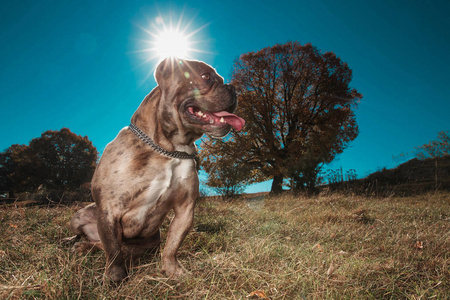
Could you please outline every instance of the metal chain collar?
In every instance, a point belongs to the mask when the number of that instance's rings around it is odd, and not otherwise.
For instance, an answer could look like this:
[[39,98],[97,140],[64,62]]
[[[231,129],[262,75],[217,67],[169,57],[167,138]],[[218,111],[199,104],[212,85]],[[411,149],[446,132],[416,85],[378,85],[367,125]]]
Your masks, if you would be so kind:
[[129,128],[136,136],[156,151],[162,155],[167,156],[172,158],[183,159],[195,159],[196,155],[196,153],[192,154],[189,154],[185,152],[175,151],[171,152],[154,143],[154,141],[147,135],[135,125],[132,123],[130,123]]

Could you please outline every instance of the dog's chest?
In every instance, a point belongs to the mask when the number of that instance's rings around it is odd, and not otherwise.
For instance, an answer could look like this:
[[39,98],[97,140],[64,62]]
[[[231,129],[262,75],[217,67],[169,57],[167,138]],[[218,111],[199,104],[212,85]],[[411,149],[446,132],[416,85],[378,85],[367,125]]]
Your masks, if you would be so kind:
[[170,196],[172,192],[177,190],[183,187],[183,185],[188,184],[188,181],[194,176],[195,168],[194,161],[189,159],[189,160],[182,159],[184,160],[175,159],[168,163],[164,169],[158,174],[155,177],[151,182],[147,191],[147,205],[152,206],[159,200]]
[[125,213],[122,218],[123,233],[125,237],[130,238],[143,234],[145,236],[150,233],[154,233],[154,231],[160,224],[165,215],[172,207],[171,201],[181,201],[184,199],[175,199],[180,195],[186,195],[179,192],[192,185],[192,181],[196,174],[194,160],[180,160],[176,159],[167,164],[164,168],[161,168],[159,173],[152,179],[145,192],[141,194],[138,198],[132,200],[132,208]]
[[179,184],[190,177],[188,176],[190,175],[192,176],[191,172],[193,168],[193,160],[188,160],[184,159],[182,160],[173,160],[168,166],[166,169],[165,184],[168,188],[169,187]]
[[172,180],[178,181],[182,181],[186,179],[190,176],[194,166],[194,161],[190,159],[184,159],[177,162],[179,163],[175,165],[173,169],[172,176]]

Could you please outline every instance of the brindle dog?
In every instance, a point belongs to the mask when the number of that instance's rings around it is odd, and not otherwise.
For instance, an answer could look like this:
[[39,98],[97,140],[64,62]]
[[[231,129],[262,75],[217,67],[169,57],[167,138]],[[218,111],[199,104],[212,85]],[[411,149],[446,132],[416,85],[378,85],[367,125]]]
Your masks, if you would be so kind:
[[75,214],[71,222],[71,229],[79,236],[85,235],[90,242],[79,242],[74,247],[80,252],[94,247],[104,249],[106,256],[105,280],[120,283],[127,275],[125,259],[130,255],[134,257],[143,253],[149,249],[157,249],[160,244],[160,227],[169,211],[174,210],[174,215],[167,233],[167,240],[162,255],[163,272],[169,277],[175,278],[186,272],[176,258],[177,251],[192,226],[195,202],[198,195],[199,184],[194,157],[196,150],[194,142],[205,133],[214,137],[224,137],[232,128],[239,130],[244,126],[244,120],[232,114],[238,105],[234,87],[225,83],[212,67],[202,62],[169,58],[160,63],[154,73],[158,86],[147,95],[131,119],[131,125],[121,130],[117,136],[105,149],[90,184],[94,203],[80,210]]

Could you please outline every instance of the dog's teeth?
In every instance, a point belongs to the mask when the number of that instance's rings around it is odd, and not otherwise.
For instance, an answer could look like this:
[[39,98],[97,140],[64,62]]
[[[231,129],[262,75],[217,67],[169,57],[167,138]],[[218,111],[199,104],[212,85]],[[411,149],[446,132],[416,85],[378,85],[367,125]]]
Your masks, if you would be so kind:
[[197,114],[199,116],[203,116],[205,115],[201,112],[203,111],[198,111]]
[[209,123],[212,124],[214,124],[214,120],[212,119],[210,119]]
[[221,117],[220,120],[221,123],[225,123],[225,121],[223,117]]
[[203,119],[204,118],[207,118],[207,115],[206,114],[202,114]]

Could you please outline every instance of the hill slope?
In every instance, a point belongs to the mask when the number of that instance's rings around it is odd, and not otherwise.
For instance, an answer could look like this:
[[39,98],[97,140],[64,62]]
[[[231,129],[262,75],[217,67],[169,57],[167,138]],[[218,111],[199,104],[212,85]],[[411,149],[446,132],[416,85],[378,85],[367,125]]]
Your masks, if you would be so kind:
[[362,193],[368,195],[380,195],[384,196],[389,194],[404,195],[416,194],[436,190],[450,190],[450,156],[445,156],[436,159],[432,158],[424,160],[413,159],[406,162],[393,169],[385,169],[371,174],[363,179],[330,185],[331,190],[350,190],[357,193]]

